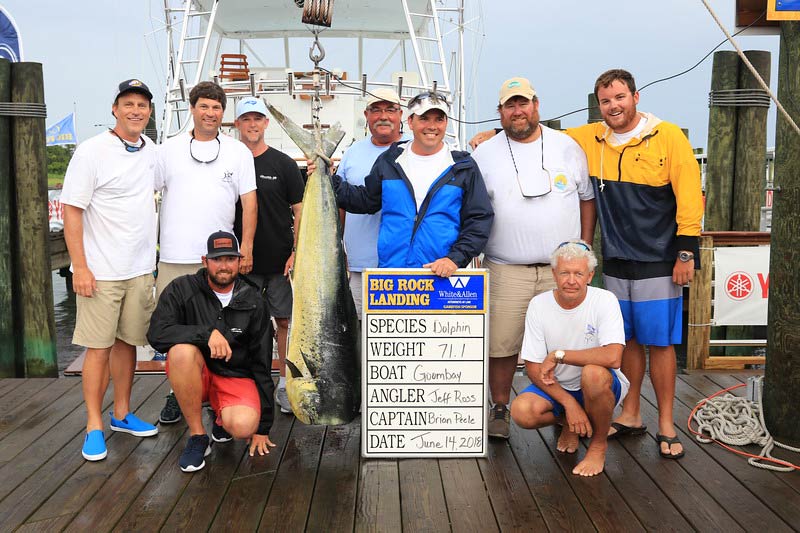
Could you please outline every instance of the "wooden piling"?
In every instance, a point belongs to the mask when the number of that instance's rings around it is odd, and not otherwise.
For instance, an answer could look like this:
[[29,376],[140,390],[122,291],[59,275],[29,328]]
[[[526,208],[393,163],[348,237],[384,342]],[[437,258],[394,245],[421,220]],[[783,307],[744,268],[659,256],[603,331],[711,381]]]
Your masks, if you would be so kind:
[[593,92],[588,94],[587,102],[588,104],[588,118],[587,122],[590,123],[599,122],[603,120],[602,116],[600,112],[598,100]]
[[[745,106],[736,108],[737,112],[736,150],[733,189],[733,211],[736,215],[732,218],[730,229],[734,231],[759,231],[760,217],[760,209],[764,204],[766,175],[765,164],[767,131],[766,133],[768,107]],[[770,52],[766,51],[751,50],[743,52],[767,84],[770,82]],[[746,65],[741,65],[739,71],[739,89],[760,90],[761,87]]]
[[[735,162],[737,122],[736,107],[712,105],[709,110],[709,118],[705,183],[706,204],[704,218],[704,230],[709,231],[727,231],[731,229],[731,218],[733,202],[733,185]],[[735,51],[720,51],[714,53],[712,72],[711,91],[735,90],[738,86],[740,59]]]
[[[11,234],[14,227],[12,214],[14,210],[11,167],[10,129],[11,123],[10,117],[0,115],[0,378],[16,377],[16,346],[14,333],[13,276],[13,255],[11,247]],[[0,102],[11,102],[11,69],[9,60],[0,58]]]
[[[800,402],[800,334],[797,327],[800,322],[800,280],[795,269],[800,262],[800,167],[800,137],[779,112],[776,129],[775,179],[779,189],[774,196],[771,237],[770,276],[768,347],[763,400],[766,425],[774,438],[780,441],[800,445],[800,425],[798,421],[798,406]],[[800,77],[800,22],[781,22],[778,78],[778,100],[784,102],[800,102],[800,87],[797,82]],[[800,111],[793,105],[786,108],[795,122],[800,122]]]
[[[20,322],[16,329],[20,351],[24,360],[24,377],[58,377],[51,271],[49,267],[46,158],[45,147],[45,118],[13,117],[12,122],[12,143],[14,158],[16,213],[16,249],[15,268],[18,275],[19,291],[15,300],[19,314]],[[12,101],[22,103],[44,103],[44,88],[41,64],[29,62],[11,64],[12,86]]]

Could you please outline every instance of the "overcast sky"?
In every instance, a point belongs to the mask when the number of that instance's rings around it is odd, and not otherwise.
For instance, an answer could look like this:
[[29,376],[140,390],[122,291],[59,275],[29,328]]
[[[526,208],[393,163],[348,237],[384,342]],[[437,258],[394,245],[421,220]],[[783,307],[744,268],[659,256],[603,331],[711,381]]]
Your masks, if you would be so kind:
[[[471,7],[466,18],[482,17],[470,35],[482,34],[479,57],[473,49],[474,39],[468,39],[469,119],[494,119],[499,85],[505,79],[519,74],[530,78],[540,97],[542,118],[548,118],[584,107],[597,75],[608,68],[623,67],[634,73],[639,86],[687,69],[725,38],[700,0],[617,0],[608,3],[594,0],[508,2],[485,1]],[[164,68],[163,0],[82,0],[74,3],[57,0],[0,0],[0,4],[15,18],[23,37],[25,60],[44,62],[48,126],[77,109],[79,140],[86,139],[113,121],[109,109],[115,85],[124,78],[141,77],[157,95],[157,117],[160,121],[163,94]],[[706,146],[711,58],[689,73],[643,90],[639,108],[689,129],[693,146]],[[742,48],[772,51],[772,89],[777,89],[778,36],[740,36],[736,38]],[[735,0],[711,0],[712,7],[729,30],[733,32]],[[587,116],[585,111],[561,120],[564,127],[582,124]],[[771,107],[767,144],[774,145],[775,112]],[[733,50],[728,43],[719,49]]]

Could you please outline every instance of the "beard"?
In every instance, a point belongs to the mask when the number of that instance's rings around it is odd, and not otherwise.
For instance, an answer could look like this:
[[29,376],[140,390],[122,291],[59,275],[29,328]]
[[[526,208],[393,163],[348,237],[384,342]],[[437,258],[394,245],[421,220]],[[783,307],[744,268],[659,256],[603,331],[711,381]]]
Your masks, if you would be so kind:
[[209,280],[214,283],[217,287],[222,288],[226,288],[235,282],[237,276],[237,272],[229,271],[219,270],[212,274],[213,273],[208,272]]
[[516,124],[512,120],[507,124],[503,124],[503,128],[509,138],[516,141],[523,141],[530,137],[536,130],[538,126],[538,121],[528,119],[522,124]]

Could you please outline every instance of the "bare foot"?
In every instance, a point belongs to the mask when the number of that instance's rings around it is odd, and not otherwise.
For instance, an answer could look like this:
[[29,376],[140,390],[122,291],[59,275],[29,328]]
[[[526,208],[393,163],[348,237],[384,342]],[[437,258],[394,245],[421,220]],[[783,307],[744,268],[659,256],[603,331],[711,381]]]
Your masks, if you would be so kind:
[[557,443],[557,451],[564,453],[574,453],[578,450],[580,434],[568,430],[566,427],[563,427],[559,436]]
[[604,468],[605,454],[605,450],[599,450],[590,447],[587,451],[586,455],[582,461],[575,466],[572,472],[573,474],[587,477],[596,475],[602,472]]

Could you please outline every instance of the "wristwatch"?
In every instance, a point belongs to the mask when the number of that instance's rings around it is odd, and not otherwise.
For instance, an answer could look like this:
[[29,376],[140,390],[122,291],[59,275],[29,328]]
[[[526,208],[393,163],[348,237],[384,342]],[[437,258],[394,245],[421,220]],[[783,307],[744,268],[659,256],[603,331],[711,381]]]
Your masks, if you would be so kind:
[[678,255],[679,260],[684,263],[694,259],[694,255],[692,252],[686,251],[680,251]]
[[554,356],[556,364],[563,364],[564,362],[565,354],[566,356],[565,351],[561,350],[557,350],[554,352]]

